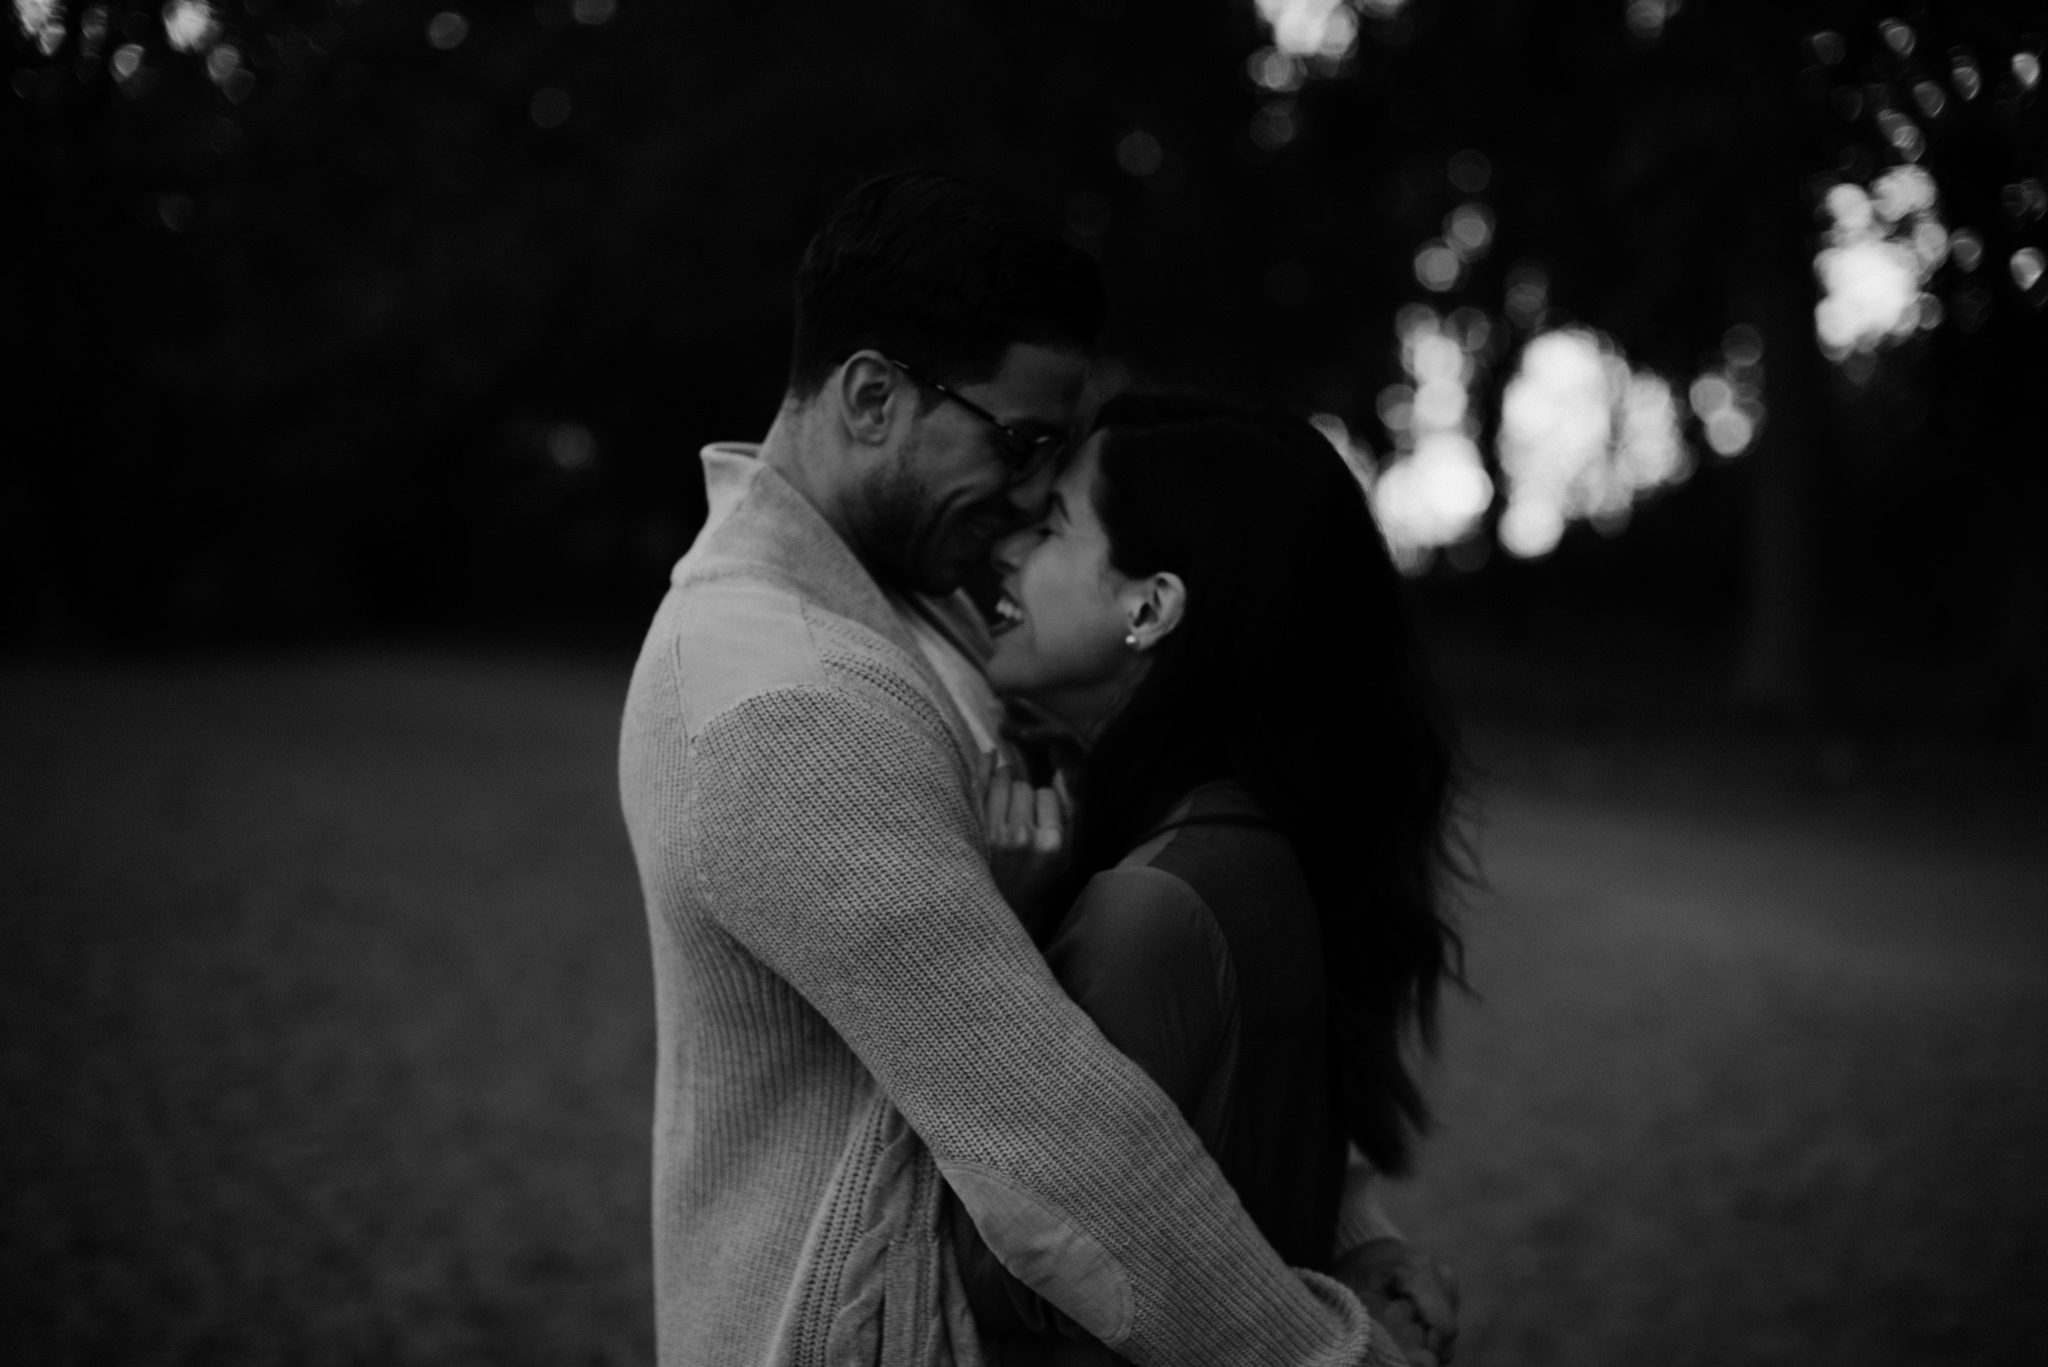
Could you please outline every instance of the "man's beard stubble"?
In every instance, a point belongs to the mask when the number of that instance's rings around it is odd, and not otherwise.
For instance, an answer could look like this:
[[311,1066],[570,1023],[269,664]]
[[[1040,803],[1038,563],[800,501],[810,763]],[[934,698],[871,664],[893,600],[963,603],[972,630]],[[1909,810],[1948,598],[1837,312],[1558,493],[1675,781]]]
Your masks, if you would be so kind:
[[906,448],[891,465],[871,473],[858,487],[853,503],[859,541],[855,551],[880,585],[892,591],[943,595],[957,586],[962,575],[956,566],[932,564],[941,511],[930,506],[929,494],[913,470],[914,449]]

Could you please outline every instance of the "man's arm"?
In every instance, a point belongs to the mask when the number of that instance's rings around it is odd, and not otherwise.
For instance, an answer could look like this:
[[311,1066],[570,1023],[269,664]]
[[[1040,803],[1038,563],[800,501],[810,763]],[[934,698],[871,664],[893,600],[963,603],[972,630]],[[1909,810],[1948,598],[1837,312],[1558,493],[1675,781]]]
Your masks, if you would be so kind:
[[[1142,1068],[1192,1127],[1200,1124],[1196,1111],[1218,1063],[1230,1007],[1221,987],[1228,953],[1206,908],[1184,883],[1149,870],[1113,869],[1096,875],[1086,886],[1047,947],[1045,958],[1062,990],[1091,1018],[1111,1045]],[[985,1334],[1078,1336],[1078,1328],[1004,1268],[955,1201],[949,1211],[954,1252],[977,1322]]]
[[1354,1143],[1349,1147],[1339,1204],[1339,1216],[1332,1252],[1339,1257],[1370,1241],[1382,1239],[1400,1239],[1404,1237],[1379,1201],[1379,1173]]
[[737,703],[704,726],[692,753],[689,822],[700,889],[729,932],[806,997],[846,1040],[920,1136],[1008,1265],[1091,1334],[1139,1363],[1399,1363],[1398,1353],[1351,1293],[1329,1279],[1285,1268],[1261,1238],[1170,1101],[1062,993],[989,879],[967,781],[942,739],[898,713],[828,686],[784,688]]
[[1354,1144],[1350,1147],[1340,1201],[1339,1221],[1333,1244],[1333,1267],[1340,1278],[1364,1300],[1374,1317],[1400,1341],[1413,1367],[1450,1363],[1454,1357],[1458,1331],[1459,1286],[1453,1269],[1408,1242],[1378,1201],[1379,1173]]

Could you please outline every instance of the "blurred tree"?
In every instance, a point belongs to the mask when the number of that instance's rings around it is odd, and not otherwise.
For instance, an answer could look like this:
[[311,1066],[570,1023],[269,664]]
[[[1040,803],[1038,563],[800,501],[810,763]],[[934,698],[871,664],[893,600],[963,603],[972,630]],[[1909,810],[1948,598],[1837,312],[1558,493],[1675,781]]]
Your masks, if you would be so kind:
[[[2012,62],[2040,47],[2019,4],[1900,5],[1918,46],[1900,53],[1867,5],[1597,0],[1534,8],[1504,0],[1302,0],[1338,26],[1327,54],[1275,64],[1265,14],[1286,22],[1294,0],[1011,0],[965,8],[917,0],[756,8],[581,0],[457,10],[365,0],[16,0],[5,151],[22,193],[5,200],[25,342],[4,506],[8,585],[30,637],[100,639],[456,621],[639,623],[702,510],[692,452],[704,439],[762,431],[780,392],[790,271],[809,229],[863,175],[907,163],[943,164],[987,182],[1099,253],[1114,287],[1111,351],[1139,370],[1342,414],[1360,430],[1398,367],[1390,320],[1417,297],[1501,315],[1515,266],[1540,264],[1549,279],[1547,325],[1581,319],[1684,385],[1737,322],[1763,334],[1769,417],[1753,450],[1667,501],[1657,531],[1614,541],[1599,563],[1668,557],[1703,584],[1744,573],[1751,588],[1742,690],[1759,704],[1798,708],[1813,695],[1817,617],[1878,598],[1899,561],[1952,598],[1970,584],[2001,602],[2013,678],[2040,677],[2041,540],[2024,521],[2037,413],[2015,401],[2040,370],[2040,311],[1999,274],[2042,230],[2021,186],[2041,175],[2039,97]],[[1946,91],[1946,110],[1912,116],[1946,204],[1984,235],[1983,266],[1938,277],[1951,321],[1849,373],[1815,350],[1813,256],[1821,191],[1903,157],[1892,136],[1928,81]],[[1417,285],[1415,252],[1473,192],[1449,174],[1464,149],[1485,154],[1493,248],[1444,296]],[[1900,554],[1901,537],[1960,449],[1985,490],[1934,538],[1953,563]],[[1499,593],[1576,557],[1577,537],[1542,571],[1497,560],[1474,584]],[[1475,400],[1491,425],[1513,357],[1499,353]],[[1721,488],[1748,485],[1747,536],[1730,536]],[[1919,394],[1931,429],[1866,417]],[[1840,448],[1871,433],[1906,454],[1885,465]],[[1954,52],[1968,51],[1983,89],[1964,98]]]
[[[2028,490],[2037,479],[2038,412],[2025,400],[2043,366],[2042,291],[2000,284],[1995,270],[2044,244],[2033,190],[2044,164],[2037,72],[2041,42],[2023,5],[1740,4],[1642,0],[1529,7],[1502,0],[1358,1],[1362,40],[1338,79],[1312,84],[1300,96],[1323,178],[1333,164],[1386,179],[1375,206],[1407,235],[1387,256],[1395,274],[1462,196],[1445,175],[1461,148],[1479,149],[1492,167],[1484,189],[1499,221],[1492,252],[1441,300],[1501,312],[1515,266],[1537,265],[1548,283],[1545,327],[1577,319],[1615,336],[1633,357],[1681,380],[1713,363],[1732,324],[1754,328],[1764,344],[1767,419],[1738,466],[1748,486],[1744,566],[1748,606],[1735,690],[1749,707],[1799,714],[1813,705],[1824,609],[1875,599],[1872,564],[1904,563],[1954,611],[1958,567],[1935,562],[1972,548],[1998,555],[2004,669],[2040,702],[2041,537],[2011,525],[2013,499],[1965,509],[1927,495],[1963,459],[1975,487]],[[1825,191],[1836,182],[1867,183],[1885,164],[1929,166],[1960,223],[1988,224],[1987,269],[1972,275],[1952,263],[1929,285],[1951,299],[1950,326],[1835,367],[1817,348],[1815,259]],[[1866,445],[1900,444],[1898,432],[1869,433],[1859,418],[1903,391],[1937,396],[1943,431],[1905,433],[1916,457],[1884,493],[1887,535],[1875,541],[1838,516],[1871,481],[1872,451],[1843,449],[1845,422]],[[1387,145],[1407,148],[1402,169],[1388,171]]]
[[[10,578],[42,635],[313,627],[462,615],[605,614],[638,621],[701,509],[693,451],[705,437],[763,431],[781,389],[789,276],[806,234],[860,177],[909,162],[953,166],[1057,221],[1072,215],[1111,256],[1139,248],[1160,196],[1118,167],[1119,142],[1141,128],[1167,138],[1168,179],[1198,181],[1220,105],[1245,104],[1238,64],[1254,30],[1249,10],[1219,3],[1194,25],[1163,3],[955,7],[907,2],[852,14],[823,0],[768,11],[555,0],[483,13],[339,0],[64,5],[21,0],[6,140],[31,192],[10,205],[24,242],[29,315],[47,321],[22,370],[31,405]],[[1230,293],[1147,318],[1158,329],[1190,316],[1231,337]],[[1199,231],[1175,236],[1172,259],[1188,263],[1214,244]],[[1186,294],[1136,290],[1146,304]]]

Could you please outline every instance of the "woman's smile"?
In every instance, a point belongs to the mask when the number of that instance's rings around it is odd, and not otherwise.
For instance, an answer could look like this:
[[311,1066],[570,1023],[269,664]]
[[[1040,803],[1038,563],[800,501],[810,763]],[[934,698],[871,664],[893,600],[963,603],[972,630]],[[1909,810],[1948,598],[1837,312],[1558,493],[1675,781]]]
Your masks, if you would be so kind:
[[994,612],[997,620],[990,626],[992,634],[999,636],[1021,624],[1024,620],[1025,614],[1021,606],[1011,597],[1007,583],[994,605]]

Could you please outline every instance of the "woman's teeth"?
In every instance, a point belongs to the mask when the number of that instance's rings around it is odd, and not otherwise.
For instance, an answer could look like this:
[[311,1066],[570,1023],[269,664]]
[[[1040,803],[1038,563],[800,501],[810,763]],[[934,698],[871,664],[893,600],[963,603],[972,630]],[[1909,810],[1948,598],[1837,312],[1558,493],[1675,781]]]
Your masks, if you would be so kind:
[[995,604],[995,613],[1004,625],[1014,625],[1021,622],[1025,616],[1022,611],[1009,597],[999,597]]

